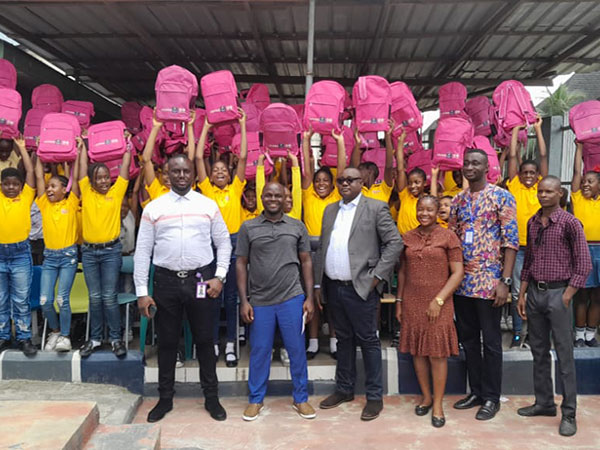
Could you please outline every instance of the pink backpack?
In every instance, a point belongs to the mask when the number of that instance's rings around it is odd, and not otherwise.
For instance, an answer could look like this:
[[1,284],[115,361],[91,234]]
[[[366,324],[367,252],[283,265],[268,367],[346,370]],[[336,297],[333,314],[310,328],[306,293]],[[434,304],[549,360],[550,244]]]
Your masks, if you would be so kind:
[[27,113],[25,119],[23,136],[25,141],[26,148],[29,150],[37,150],[37,139],[39,138],[42,120],[43,118],[48,113],[47,111],[31,108]]
[[582,143],[600,143],[600,101],[596,100],[591,100],[574,105],[569,112],[569,123],[575,134],[578,141]]
[[[241,104],[241,108],[243,109],[246,114],[246,129],[248,133],[252,131],[259,132],[259,124],[261,111],[257,105],[253,103],[246,102]],[[236,133],[240,133],[240,126],[238,122],[233,123]]]
[[22,112],[22,101],[20,93],[14,89],[4,88],[0,88],[0,130],[2,138],[6,139],[15,137],[19,135],[18,125]]
[[126,125],[128,130],[133,134],[137,134],[141,129],[141,124],[139,116],[142,107],[143,106],[136,102],[131,101],[123,103],[121,107],[121,116],[122,120]]
[[584,173],[595,169],[596,167],[600,167],[600,144],[596,143],[591,143],[587,142],[583,144],[583,151]]
[[385,78],[378,76],[371,75],[359,77],[353,88],[352,97],[355,110],[355,119],[354,121],[360,133],[371,132],[386,131],[389,127],[390,112],[392,101],[392,96],[390,86],[388,82]]
[[498,182],[501,175],[501,169],[500,167],[497,153],[490,143],[489,138],[484,136],[475,136],[471,145],[470,148],[476,148],[485,151],[488,157],[488,166],[487,181],[490,183],[495,184]]
[[298,156],[301,142],[300,137],[302,127],[295,111],[291,106],[280,103],[273,103],[266,108],[261,114],[259,127],[260,131],[260,139],[264,150],[271,158],[286,157],[288,151]]
[[[201,134],[204,124],[206,115],[206,111],[204,109],[200,108],[196,108],[196,117],[193,126],[195,143],[197,143]],[[207,141],[206,145],[207,143],[208,145],[208,139]]]
[[349,120],[352,118],[353,112],[353,106],[352,99],[350,95],[346,89],[344,89],[344,108],[343,117],[342,115],[343,120]]
[[[260,150],[260,146],[259,133],[257,132],[247,132],[247,141],[248,153],[252,150]],[[241,133],[236,133],[232,140],[232,152],[237,156],[239,156],[241,148]]]
[[[325,148],[320,161],[321,166],[336,167],[338,162],[337,153],[337,142],[330,134],[322,137],[322,144]],[[344,125],[342,129],[342,134],[343,134],[346,153],[346,160],[349,164],[354,145],[353,129]]]
[[439,166],[441,170],[456,170],[462,168],[463,162],[463,155],[466,148],[472,144],[474,135],[473,126],[469,119],[466,119],[460,116],[452,116],[438,121],[438,126],[435,132],[433,152],[433,166]]
[[[376,164],[379,170],[379,178],[374,182],[378,183],[382,182],[385,174],[386,150],[385,148],[377,148],[365,151],[362,155],[361,162],[372,162]],[[394,167],[396,166],[395,159],[394,160]]]
[[[370,150],[368,149],[373,149],[381,147],[381,144],[379,140],[376,132],[367,132],[365,133],[359,134],[360,140],[361,140],[360,144],[360,148]],[[353,136],[352,142],[354,142],[354,138]]]
[[[250,145],[250,141],[249,145],[245,175],[246,179],[250,180],[256,178],[256,172],[258,164],[258,159],[262,152],[260,148],[253,147],[251,150]],[[270,175],[273,171],[273,166],[267,157],[264,160],[264,170],[265,176]]]
[[126,127],[125,123],[119,120],[91,125],[88,131],[88,154],[91,161],[96,162],[103,162],[117,159],[121,159],[126,150],[127,143],[124,134]]
[[230,124],[226,124],[213,128],[213,136],[218,148],[218,151],[222,154],[228,153],[232,151],[232,144],[233,138],[235,134],[235,128]]
[[412,92],[406,83],[398,81],[390,84],[392,99],[391,116],[395,123],[395,128],[392,132],[397,135],[401,135],[404,129],[408,133],[420,129],[423,122],[422,115],[413,96]]
[[33,89],[31,98],[32,108],[41,109],[51,112],[61,112],[62,103],[64,102],[63,96],[59,88],[50,84],[42,84]]
[[71,100],[67,100],[62,104],[61,111],[62,113],[71,114],[75,116],[78,120],[81,126],[81,127],[85,129],[89,127],[92,118],[95,114],[93,102]]
[[[499,125],[497,121],[497,116],[496,107],[492,105],[490,109],[491,115],[491,128],[494,142],[498,148],[505,148],[510,146],[512,130],[506,130]],[[518,138],[522,145],[526,148],[528,139],[527,136],[527,131],[528,130],[524,129],[519,132],[519,138]]]
[[237,97],[238,97],[237,89],[234,77],[230,71],[224,70],[210,73],[202,77],[201,82],[201,88],[209,123],[220,124],[229,123],[235,121],[239,118]]
[[246,103],[252,103],[257,107],[259,111],[263,110],[271,103],[269,90],[267,86],[259,83],[254,83],[246,94]]
[[536,122],[537,118],[537,113],[531,99],[530,95],[521,82],[514,80],[507,80],[498,85],[494,91],[492,98],[495,106],[496,119],[498,126],[508,131],[512,130],[516,126],[524,124],[530,125]]
[[81,133],[81,128],[79,123],[75,116],[69,114],[59,113],[47,113],[42,120],[37,154],[42,162],[47,163],[58,163],[72,161],[76,160],[77,152],[77,144],[76,139]]
[[433,166],[432,155],[432,151],[424,149],[423,150],[419,150],[413,153],[408,157],[406,171],[408,173],[417,168],[419,168],[425,171],[427,179],[427,183],[429,183],[431,179],[431,171]]
[[475,136],[489,136],[492,134],[491,125],[491,104],[489,98],[485,96],[478,96],[471,99],[466,102],[465,110],[473,123]]
[[303,121],[305,106],[304,104],[293,104],[295,105],[290,105],[296,112],[300,121]]
[[455,116],[466,116],[465,107],[467,96],[467,90],[465,86],[459,82],[451,82],[441,86],[438,92],[439,98],[440,118],[445,118]]
[[[111,179],[111,182],[115,182],[119,175],[122,164],[122,157],[120,158],[112,159],[103,163],[108,167]],[[138,176],[140,172],[140,168],[139,163],[137,157],[132,154],[130,165],[129,174],[129,180],[133,180]]]
[[[421,136],[418,131],[413,131],[406,134],[403,150],[406,157],[413,153],[424,149],[422,143]],[[392,135],[392,143],[394,147],[394,152],[397,147],[399,138],[399,136]]]
[[191,110],[194,106],[198,93],[198,84],[196,76],[188,70],[178,66],[173,65],[164,68],[159,71],[155,84],[156,100],[156,118],[162,121],[185,121],[189,120]]
[[16,90],[17,82],[17,73],[15,68],[13,64],[9,61],[5,59],[0,58],[0,88],[6,88]]
[[313,131],[322,135],[329,135],[334,128],[338,133],[342,126],[342,119],[344,108],[345,90],[338,82],[325,80],[312,84],[306,97],[303,122],[304,129],[308,130],[312,127]]

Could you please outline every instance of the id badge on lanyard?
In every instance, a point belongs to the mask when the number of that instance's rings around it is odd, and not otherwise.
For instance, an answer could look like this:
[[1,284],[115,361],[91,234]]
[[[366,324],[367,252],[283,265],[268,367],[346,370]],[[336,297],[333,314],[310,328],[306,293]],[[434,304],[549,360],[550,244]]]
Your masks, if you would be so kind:
[[195,276],[201,280],[197,282],[196,291],[196,298],[199,299],[206,299],[207,295],[207,283],[204,282],[203,279],[202,275],[198,273],[198,274]]
[[474,226],[475,218],[477,215],[477,209],[474,213],[473,209],[472,198],[471,198],[468,206],[469,212],[469,227],[465,230],[464,237],[464,244],[470,246],[474,244]]

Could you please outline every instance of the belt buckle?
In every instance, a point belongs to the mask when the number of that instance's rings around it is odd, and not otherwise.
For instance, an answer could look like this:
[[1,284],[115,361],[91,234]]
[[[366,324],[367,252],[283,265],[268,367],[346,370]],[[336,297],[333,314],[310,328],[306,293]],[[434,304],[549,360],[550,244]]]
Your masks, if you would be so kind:
[[181,270],[176,273],[177,277],[183,279],[188,277],[188,272],[190,271],[185,270]]
[[549,290],[548,289],[548,284],[549,283],[541,281],[543,282],[537,282],[537,284],[538,290],[545,291]]

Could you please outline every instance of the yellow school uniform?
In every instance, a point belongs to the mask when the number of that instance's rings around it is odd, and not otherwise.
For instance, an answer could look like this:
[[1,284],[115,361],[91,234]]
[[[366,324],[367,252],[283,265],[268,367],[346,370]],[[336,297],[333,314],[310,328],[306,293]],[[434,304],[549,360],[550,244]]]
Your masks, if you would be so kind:
[[221,189],[211,183],[208,177],[203,180],[198,186],[201,190],[202,194],[212,199],[217,203],[230,234],[234,234],[238,232],[242,222],[242,209],[241,200],[245,183],[235,176],[232,183]]
[[362,194],[366,197],[382,201],[388,203],[390,197],[394,186],[390,186],[384,181],[383,181],[379,183],[375,183],[369,188],[363,186],[362,190]]
[[437,223],[443,228],[447,229],[448,227],[448,222],[438,217],[437,219]]
[[257,207],[254,211],[250,211],[245,208],[242,208],[241,215],[242,213],[241,219],[241,223],[243,223],[248,220],[249,220],[256,218],[259,214],[258,209]]
[[400,202],[400,208],[398,214],[397,224],[400,235],[418,227],[419,225],[416,214],[418,198],[413,196],[406,187],[399,194]]
[[0,244],[11,244],[20,242],[27,239],[31,230],[31,221],[30,214],[31,206],[34,200],[35,192],[29,185],[25,184],[20,194],[13,198],[7,198],[0,190]]
[[19,163],[21,159],[20,155],[16,152],[15,151],[11,151],[8,158],[4,161],[0,161],[0,172],[6,168],[18,168]]
[[517,176],[507,182],[507,187],[510,193],[515,197],[516,205],[516,210],[519,238],[519,246],[527,246],[527,224],[529,220],[541,207],[541,206],[537,197],[538,185],[537,181],[531,188],[528,188],[520,182],[519,177]]
[[582,223],[587,241],[600,241],[600,195],[596,199],[590,198],[585,198],[580,191],[571,193],[571,200],[573,207],[574,216],[578,218]]
[[171,190],[159,182],[159,178],[155,177],[151,184],[146,187],[150,200],[154,200],[167,193]]
[[72,191],[67,198],[57,202],[50,202],[45,193],[40,197],[35,200],[40,210],[42,217],[42,223],[45,247],[53,250],[57,250],[72,246],[78,241],[78,220],[77,215],[79,207],[79,199]]
[[[301,171],[300,167],[292,167],[292,208],[288,215],[288,216],[301,221],[302,213],[302,198],[301,175]],[[256,179],[257,208],[259,215],[263,210],[264,208],[261,197],[265,184],[264,166],[257,166]]]
[[399,212],[397,207],[395,206],[397,205],[393,205],[391,206],[390,207],[390,212],[394,222],[397,222],[398,218],[398,214]]
[[325,198],[320,198],[316,192],[312,183],[308,188],[302,190],[304,215],[304,222],[308,232],[309,236],[321,236],[322,220],[325,208],[330,204],[341,200],[341,196],[336,188]]
[[92,188],[89,178],[87,176],[79,181],[79,185],[81,193],[82,209],[82,233],[84,242],[91,243],[103,243],[112,241],[118,238],[120,234],[121,220],[121,205],[128,186],[128,181],[119,176],[116,181],[104,196]]

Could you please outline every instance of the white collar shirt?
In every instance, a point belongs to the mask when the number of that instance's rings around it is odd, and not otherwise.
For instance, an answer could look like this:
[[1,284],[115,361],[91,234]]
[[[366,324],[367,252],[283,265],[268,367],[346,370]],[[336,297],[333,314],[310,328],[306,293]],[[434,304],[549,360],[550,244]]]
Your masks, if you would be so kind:
[[326,255],[325,266],[325,273],[329,279],[333,280],[348,281],[352,279],[348,249],[348,242],[353,221],[362,194],[360,194],[346,205],[342,199],[339,203],[339,209],[333,227],[329,244]]

